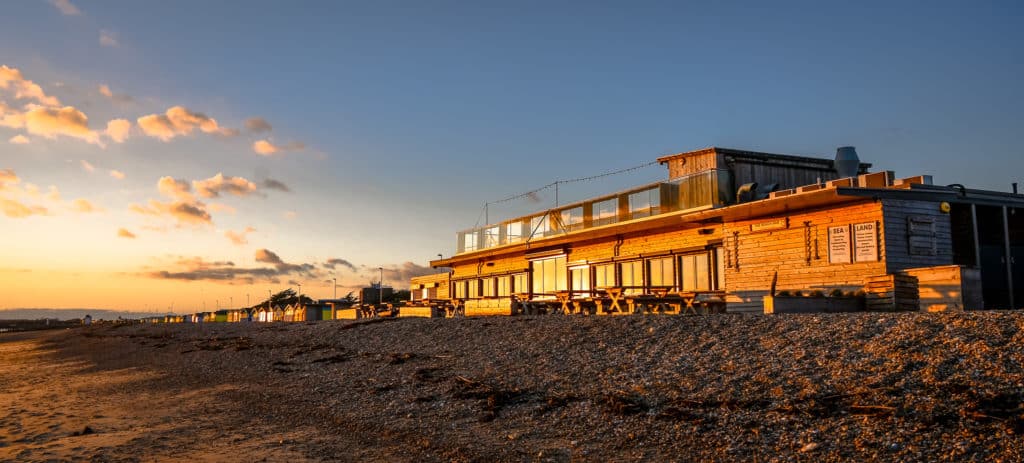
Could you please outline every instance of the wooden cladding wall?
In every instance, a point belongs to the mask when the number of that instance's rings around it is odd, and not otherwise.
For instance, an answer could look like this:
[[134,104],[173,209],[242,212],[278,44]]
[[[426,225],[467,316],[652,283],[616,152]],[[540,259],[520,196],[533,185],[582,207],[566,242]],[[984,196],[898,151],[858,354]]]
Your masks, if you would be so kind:
[[836,171],[807,167],[783,166],[745,160],[737,160],[729,166],[734,176],[734,182],[737,187],[746,183],[756,182],[760,185],[778,183],[781,190],[795,188],[801,186],[816,184],[820,179],[821,183],[838,178]]
[[669,173],[669,178],[672,179],[708,170],[722,167],[721,162],[721,156],[713,151],[709,150],[701,153],[673,159],[667,161]]
[[772,220],[768,218],[725,223],[725,247],[727,258],[725,274],[729,312],[762,312],[763,296],[768,294],[773,276],[778,271],[777,290],[820,290],[826,293],[833,289],[856,290],[862,288],[866,277],[886,273],[885,263],[887,251],[884,245],[886,231],[879,226],[878,249],[878,261],[829,264],[828,226],[848,226],[859,223],[879,222],[883,221],[882,204],[877,201],[790,214],[787,229],[752,232],[751,225]]
[[888,251],[887,273],[895,273],[912,268],[954,264],[951,221],[949,214],[941,212],[939,203],[927,201],[895,200],[882,199],[884,210],[884,228],[886,232],[885,246]]

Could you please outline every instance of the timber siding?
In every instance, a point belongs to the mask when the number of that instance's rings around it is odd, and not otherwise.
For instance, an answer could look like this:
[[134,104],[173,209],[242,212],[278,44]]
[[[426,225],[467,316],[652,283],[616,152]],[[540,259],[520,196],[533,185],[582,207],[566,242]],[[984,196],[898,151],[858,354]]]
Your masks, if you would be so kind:
[[[887,261],[887,273],[897,273],[912,268],[954,264],[950,214],[941,212],[937,202],[929,201],[884,199],[884,228],[886,232],[886,240],[885,247],[890,250]],[[912,254],[910,250],[910,238],[907,219],[912,217],[929,220],[934,224],[933,243],[934,255]]]
[[779,230],[751,232],[751,224],[765,222],[773,218],[763,218],[730,222],[725,225],[725,243],[726,255],[725,282],[728,293],[728,311],[762,313],[763,296],[768,295],[773,275],[778,272],[777,290],[820,290],[827,293],[833,289],[857,290],[862,288],[867,277],[886,273],[886,229],[879,227],[879,261],[843,264],[830,264],[828,250],[828,227],[869,222],[881,223],[883,216],[882,202],[868,202],[790,214],[788,228]]

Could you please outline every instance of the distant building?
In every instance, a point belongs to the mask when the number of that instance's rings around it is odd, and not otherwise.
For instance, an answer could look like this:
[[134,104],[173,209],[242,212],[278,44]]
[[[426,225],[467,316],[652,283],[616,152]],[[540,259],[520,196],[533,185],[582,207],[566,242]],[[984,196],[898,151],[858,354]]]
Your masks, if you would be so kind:
[[382,296],[386,300],[390,298],[393,294],[393,288],[388,286],[381,287],[380,283],[373,283],[370,287],[362,288],[360,291],[360,302],[364,304],[379,304]]

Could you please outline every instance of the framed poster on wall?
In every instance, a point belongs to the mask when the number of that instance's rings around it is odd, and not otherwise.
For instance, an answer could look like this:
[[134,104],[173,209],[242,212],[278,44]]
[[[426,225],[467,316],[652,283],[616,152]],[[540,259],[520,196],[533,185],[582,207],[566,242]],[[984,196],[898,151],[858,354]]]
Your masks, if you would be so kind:
[[851,252],[850,225],[832,226],[828,227],[828,253],[829,263],[834,264],[851,263]]
[[854,262],[874,262],[879,260],[879,253],[877,225],[874,221],[867,223],[853,224],[854,232]]

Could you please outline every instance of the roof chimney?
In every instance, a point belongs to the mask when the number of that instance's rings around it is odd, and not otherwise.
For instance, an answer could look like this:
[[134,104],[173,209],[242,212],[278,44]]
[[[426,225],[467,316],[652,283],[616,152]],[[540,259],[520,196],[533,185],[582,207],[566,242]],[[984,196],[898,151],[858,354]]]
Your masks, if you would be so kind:
[[836,170],[838,174],[838,178],[854,177],[858,174],[860,162],[859,158],[853,146],[846,146],[837,148],[834,164]]

